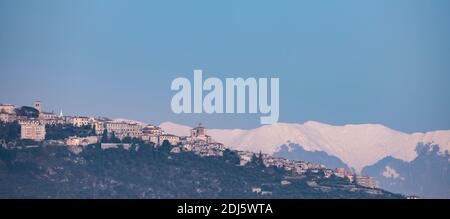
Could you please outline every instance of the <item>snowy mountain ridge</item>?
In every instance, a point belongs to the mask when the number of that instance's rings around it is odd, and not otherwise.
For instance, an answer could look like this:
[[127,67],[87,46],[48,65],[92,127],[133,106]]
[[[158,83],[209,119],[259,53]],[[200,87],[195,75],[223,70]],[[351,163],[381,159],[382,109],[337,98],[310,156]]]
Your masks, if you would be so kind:
[[[278,151],[281,145],[289,143],[294,143],[300,145],[307,151],[323,151],[330,155],[338,157],[349,166],[353,168],[359,172],[364,167],[375,163],[385,157],[389,156],[406,161],[410,161],[417,157],[415,149],[419,142],[439,144],[441,151],[450,150],[450,130],[434,131],[423,133],[414,133],[410,134],[394,130],[379,124],[353,124],[338,126],[311,121],[302,124],[278,123],[247,130],[239,129],[208,129],[208,134],[214,139],[233,149],[267,153],[272,154]],[[168,122],[164,122],[159,126],[169,133],[177,135],[188,135],[191,127]]]

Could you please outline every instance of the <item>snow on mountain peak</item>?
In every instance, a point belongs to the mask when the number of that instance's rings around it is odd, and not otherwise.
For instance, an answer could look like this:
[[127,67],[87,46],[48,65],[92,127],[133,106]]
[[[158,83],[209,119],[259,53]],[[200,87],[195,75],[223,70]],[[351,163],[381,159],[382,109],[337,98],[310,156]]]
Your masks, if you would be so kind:
[[121,118],[117,118],[112,120],[115,122],[117,122],[121,123],[119,122],[131,123],[135,123],[140,125],[145,126],[145,123],[140,121],[133,120]]
[[[417,133],[409,134],[394,130],[379,124],[352,124],[339,126],[331,125],[313,121],[309,121],[302,124],[277,123],[248,130],[236,129],[209,129],[208,133],[214,139],[224,144],[228,147],[235,149],[272,154],[279,150],[279,146],[289,143],[293,143],[298,144],[308,151],[323,151],[331,155],[338,157],[348,165],[359,171],[365,166],[370,165],[387,156],[391,156],[406,161],[412,161],[417,155],[415,151],[417,143],[422,142],[426,143],[433,142],[440,145],[441,150],[450,150],[450,131],[435,131],[424,133]],[[178,135],[188,135],[190,127],[168,122],[159,125],[165,130],[170,133]]]

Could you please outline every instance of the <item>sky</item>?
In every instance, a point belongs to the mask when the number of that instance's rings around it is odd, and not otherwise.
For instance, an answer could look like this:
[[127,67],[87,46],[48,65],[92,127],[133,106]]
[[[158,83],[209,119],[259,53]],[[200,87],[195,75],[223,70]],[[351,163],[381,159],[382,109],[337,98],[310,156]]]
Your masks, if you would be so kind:
[[244,1],[149,1],[29,0],[0,0],[0,103],[11,103],[19,106],[32,105],[34,100],[42,100],[44,110],[58,112],[61,108],[66,115],[105,116],[115,118],[127,118],[155,124],[167,121],[193,126],[199,122],[210,128],[252,128],[260,126],[259,114],[174,114],[169,105],[175,92],[170,89],[171,82],[178,77],[185,77],[193,81],[193,69],[203,69],[203,78],[214,77],[224,79],[230,77],[280,78],[280,122],[301,123],[312,120],[335,125],[369,123],[381,124],[400,131],[409,132],[450,129],[450,0],[378,0]]

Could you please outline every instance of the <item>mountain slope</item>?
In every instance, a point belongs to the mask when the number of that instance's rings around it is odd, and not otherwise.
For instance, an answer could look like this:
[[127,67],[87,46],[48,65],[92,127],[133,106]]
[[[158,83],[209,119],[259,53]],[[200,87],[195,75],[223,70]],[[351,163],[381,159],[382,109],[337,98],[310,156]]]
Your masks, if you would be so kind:
[[[359,172],[366,166],[374,164],[385,157],[390,156],[405,161],[410,161],[416,158],[417,154],[415,150],[416,146],[419,142],[433,142],[440,145],[440,151],[450,150],[450,131],[435,131],[424,133],[417,133],[409,134],[393,130],[378,124],[366,124],[335,126],[312,121],[301,124],[296,124],[278,123],[259,127],[251,130],[233,129],[212,129],[208,130],[208,134],[218,141],[223,143],[228,147],[235,149],[252,151],[257,152],[261,151],[265,153],[272,154],[279,151],[281,145],[292,143],[300,145],[307,151],[322,151],[328,154],[339,158],[349,166]],[[179,135],[188,135],[190,127],[168,122],[159,125],[168,132]]]
[[342,168],[351,169],[347,165],[338,158],[334,156],[329,155],[322,151],[308,151],[304,150],[302,146],[296,144],[290,143],[292,144],[281,145],[280,150],[274,153],[273,156],[278,157],[283,157],[292,160],[299,160],[308,162],[321,164],[328,168],[333,169],[338,168]]
[[408,195],[416,195],[427,198],[450,198],[450,155],[447,153],[444,154],[438,153],[438,146],[429,144],[419,144],[416,149],[418,156],[410,162],[406,162],[401,160],[390,157],[387,157],[379,161],[375,165],[368,166],[363,169],[363,174],[373,176],[377,180],[380,187],[381,188],[397,192]]
[[[218,157],[200,157],[191,152],[170,153],[172,146],[166,146],[155,148],[151,145],[134,145],[128,150],[121,147],[113,149],[102,150],[99,145],[88,145],[80,154],[73,154],[66,146],[48,145],[25,149],[4,149],[0,147],[0,198],[190,198],[194,199],[215,198],[403,198],[403,196],[384,191],[380,189],[362,187],[335,176],[326,179],[322,173],[307,172],[301,176],[273,167],[267,168],[260,162],[251,162],[245,166],[240,166],[238,156],[229,150],[224,152],[224,156]],[[260,188],[263,192],[254,192],[252,188]]]

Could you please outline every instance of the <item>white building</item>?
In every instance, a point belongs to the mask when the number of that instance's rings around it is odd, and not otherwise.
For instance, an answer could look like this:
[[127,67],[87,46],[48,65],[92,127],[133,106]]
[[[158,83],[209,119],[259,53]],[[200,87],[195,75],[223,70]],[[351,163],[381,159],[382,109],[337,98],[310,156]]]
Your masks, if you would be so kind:
[[34,119],[30,119],[32,120],[25,120],[19,121],[19,123],[21,127],[21,139],[29,139],[37,141],[41,141],[45,139],[46,132],[45,127],[45,126],[40,120]]
[[246,151],[236,151],[236,152],[240,159],[240,165],[243,166],[247,164],[247,163],[251,161],[254,154],[254,153]]
[[40,114],[42,111],[42,106],[41,101],[35,101],[34,103],[34,107]]
[[16,114],[8,113],[0,112],[0,122],[14,122],[16,119]]
[[163,134],[158,136],[158,145],[162,145],[165,140],[166,140],[172,145],[177,145],[180,141],[180,137],[170,134]]
[[90,125],[94,122],[94,119],[92,118],[81,116],[77,116],[75,117],[71,117],[70,122],[71,120],[71,124],[76,127],[80,127]]
[[377,187],[377,183],[375,179],[371,177],[367,176],[356,176],[355,179],[356,183],[361,186],[369,188],[375,188]]
[[82,137],[71,136],[66,140],[66,144],[70,146],[86,146],[92,144],[98,143],[99,139],[99,137],[98,136],[94,136]]
[[137,123],[121,122],[108,122],[105,126],[108,132],[108,134],[110,134],[114,133],[114,134],[117,138],[122,139],[126,137],[137,138],[142,138],[143,133],[142,130],[143,129],[142,125]]
[[199,123],[197,127],[193,128],[191,131],[191,141],[198,142],[203,142],[207,144],[211,142],[211,137],[206,134],[206,128],[202,126],[202,123]]
[[151,125],[149,124],[142,129],[142,140],[144,140],[146,142],[157,144],[159,143],[159,136],[164,134],[164,133],[160,127],[153,125]]
[[41,112],[39,115],[39,119],[46,125],[64,124],[65,123],[65,119],[64,118],[57,115],[52,112]]
[[15,112],[15,107],[16,109],[15,105],[9,104],[0,104],[0,113],[14,114]]
[[16,120],[15,107],[16,109],[15,105],[9,104],[0,104],[0,122],[12,122]]
[[178,139],[182,145],[183,150],[188,151],[192,151],[198,155],[203,156],[223,156],[223,152],[225,148],[223,144],[218,142],[214,142],[211,137],[206,134],[206,128],[200,123],[198,126],[191,129],[190,136],[184,136]]

